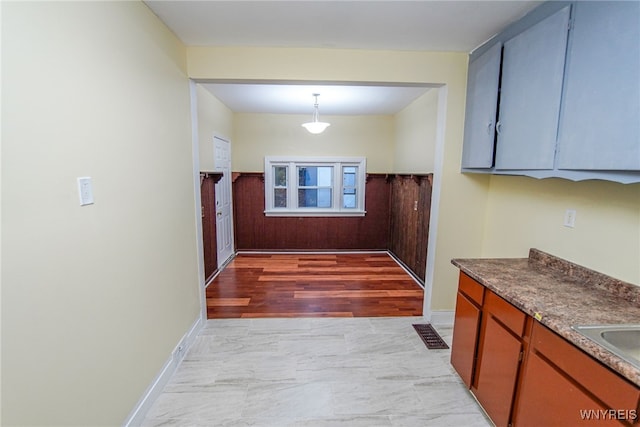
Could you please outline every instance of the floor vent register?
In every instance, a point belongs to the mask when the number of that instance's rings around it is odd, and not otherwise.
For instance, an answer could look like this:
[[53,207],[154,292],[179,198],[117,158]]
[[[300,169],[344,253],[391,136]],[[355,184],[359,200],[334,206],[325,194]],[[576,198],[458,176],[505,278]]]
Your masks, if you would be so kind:
[[430,324],[413,324],[414,328],[428,349],[448,349],[449,347],[446,343],[435,330]]

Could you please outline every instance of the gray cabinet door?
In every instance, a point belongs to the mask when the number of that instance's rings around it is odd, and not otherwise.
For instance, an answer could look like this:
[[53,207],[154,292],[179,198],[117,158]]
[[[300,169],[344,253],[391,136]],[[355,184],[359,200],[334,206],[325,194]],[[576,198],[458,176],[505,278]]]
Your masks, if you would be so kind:
[[553,169],[558,126],[567,41],[570,7],[567,6],[508,41],[504,45],[498,131],[496,154],[496,170],[538,169]]
[[640,171],[640,3],[635,1],[625,2],[608,2],[578,2],[575,7],[574,20],[568,56],[564,99],[559,134],[558,168],[563,169]]
[[495,127],[499,81],[502,44],[498,43],[474,60],[469,64],[467,88],[467,100],[462,161],[462,168],[491,168],[493,164],[495,137]]

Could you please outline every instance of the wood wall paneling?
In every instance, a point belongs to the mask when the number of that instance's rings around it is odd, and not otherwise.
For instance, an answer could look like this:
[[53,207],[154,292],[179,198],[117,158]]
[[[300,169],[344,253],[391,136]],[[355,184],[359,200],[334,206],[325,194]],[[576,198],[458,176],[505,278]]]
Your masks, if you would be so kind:
[[396,175],[391,178],[390,219],[390,239],[389,250],[424,282],[426,273],[426,262],[432,186],[432,174],[425,175]]
[[[257,243],[259,239],[268,239],[267,232],[264,228],[264,179],[262,174],[256,173],[234,173],[232,184],[235,241],[237,250],[256,249],[275,249],[263,247]],[[254,234],[258,232],[258,237]]]
[[432,194],[433,174],[420,177],[419,185],[420,187],[418,203],[418,213],[417,234],[415,266],[414,270],[424,283],[426,276],[426,271],[427,255],[429,232],[431,202]]
[[432,180],[432,175],[400,175],[368,174],[366,186],[366,215],[362,217],[268,217],[264,215],[264,177],[262,173],[236,173],[233,182],[235,237],[237,250],[252,251],[281,250],[301,251],[328,250],[389,250],[423,281],[425,277]]
[[217,269],[217,247],[216,224],[215,189],[215,184],[222,177],[222,173],[200,172],[201,188],[201,203],[202,231],[204,258],[205,282],[207,282]]
[[367,214],[363,217],[265,217],[264,212],[264,181],[262,173],[238,173],[233,183],[234,211],[237,250],[386,250],[388,246],[389,206],[389,187],[383,174],[369,175],[366,184],[366,208]]

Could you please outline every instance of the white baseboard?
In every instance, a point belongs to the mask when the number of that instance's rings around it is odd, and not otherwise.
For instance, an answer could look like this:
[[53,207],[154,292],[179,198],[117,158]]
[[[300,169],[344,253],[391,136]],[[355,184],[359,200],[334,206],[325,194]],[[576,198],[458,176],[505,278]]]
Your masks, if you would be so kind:
[[426,316],[431,324],[437,325],[448,326],[453,326],[454,322],[455,312],[452,310],[445,310],[441,311],[432,311]]
[[151,406],[162,392],[164,387],[175,372],[187,351],[190,348],[199,332],[205,324],[202,318],[198,318],[187,332],[178,343],[156,377],[148,387],[123,424],[124,427],[131,427],[140,426]]

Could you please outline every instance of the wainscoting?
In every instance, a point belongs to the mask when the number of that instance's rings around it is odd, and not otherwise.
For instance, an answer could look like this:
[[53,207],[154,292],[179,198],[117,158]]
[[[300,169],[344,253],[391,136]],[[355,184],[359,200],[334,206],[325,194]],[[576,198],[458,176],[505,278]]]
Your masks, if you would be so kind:
[[234,173],[233,189],[235,233],[237,251],[255,250],[386,250],[388,246],[390,184],[387,182],[388,175],[368,175],[366,186],[366,202],[365,207],[367,214],[363,217],[265,217],[264,212],[265,207],[264,192],[264,178],[262,173]]
[[290,251],[389,250],[409,269],[424,282],[425,275],[431,194],[432,175],[367,174],[365,208],[367,212],[364,217],[268,217],[264,215],[264,177],[262,173],[234,173],[233,180],[234,214],[236,247],[238,251]]
[[201,196],[201,208],[202,228],[205,278],[205,283],[209,281],[217,270],[217,241],[216,218],[215,193],[215,185],[222,177],[222,173],[217,172],[201,171],[200,174]]
[[395,175],[391,180],[390,214],[389,249],[394,255],[424,283],[425,279],[428,236],[430,215],[432,184],[432,174],[427,175]]

